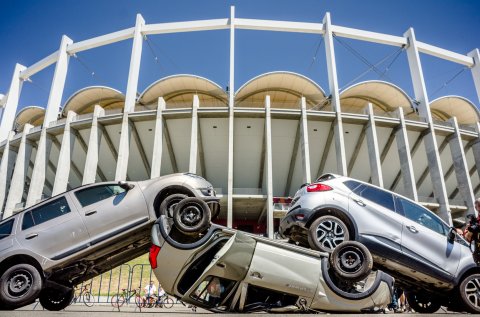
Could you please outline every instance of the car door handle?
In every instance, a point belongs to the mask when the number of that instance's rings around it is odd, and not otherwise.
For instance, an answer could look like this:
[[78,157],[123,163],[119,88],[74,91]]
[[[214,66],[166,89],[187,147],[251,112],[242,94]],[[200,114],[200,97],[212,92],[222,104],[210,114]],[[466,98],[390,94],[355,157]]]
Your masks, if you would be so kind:
[[418,233],[418,230],[413,226],[406,226],[406,228],[407,228],[412,232],[414,233]]
[[363,207],[367,206],[366,205],[362,200],[358,199],[353,199],[353,201],[354,201],[359,205]]
[[98,212],[95,210],[90,210],[92,211],[88,211],[84,214],[87,216],[93,215],[94,214]]
[[38,235],[37,233],[34,233],[30,234],[25,237],[25,239],[29,240],[37,237]]

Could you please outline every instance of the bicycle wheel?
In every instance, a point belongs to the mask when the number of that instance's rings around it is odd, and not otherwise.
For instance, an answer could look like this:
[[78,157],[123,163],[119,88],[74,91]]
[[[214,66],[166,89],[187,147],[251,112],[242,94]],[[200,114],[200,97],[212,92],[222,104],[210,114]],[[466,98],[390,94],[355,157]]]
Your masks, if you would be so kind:
[[141,309],[143,305],[142,299],[140,295],[136,295],[135,298],[135,303],[137,307]]
[[172,298],[168,297],[164,297],[162,301],[163,307],[168,308],[166,309],[172,308],[174,304],[174,300]]
[[88,307],[92,307],[94,304],[94,299],[93,295],[89,292],[88,291],[83,294],[83,303]]
[[111,297],[111,303],[114,308],[118,308],[119,309],[125,302],[125,298],[123,294],[116,294]]

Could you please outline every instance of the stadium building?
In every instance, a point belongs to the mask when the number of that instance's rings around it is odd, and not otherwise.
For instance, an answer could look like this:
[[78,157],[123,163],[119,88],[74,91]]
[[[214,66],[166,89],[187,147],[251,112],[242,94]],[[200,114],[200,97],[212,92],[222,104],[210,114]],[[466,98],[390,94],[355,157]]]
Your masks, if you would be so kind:
[[[43,199],[87,183],[124,180],[141,180],[178,172],[189,172],[202,175],[212,183],[221,199],[222,210],[219,221],[233,227],[273,236],[278,219],[284,215],[288,200],[303,183],[314,181],[321,173],[330,172],[351,176],[397,192],[418,201],[433,210],[449,223],[473,210],[474,200],[480,189],[479,111],[473,102],[461,97],[448,95],[429,101],[421,65],[420,53],[470,67],[477,93],[480,97],[480,54],[478,48],[464,55],[418,41],[412,28],[401,36],[376,33],[332,24],[328,12],[321,23],[309,23],[236,18],[232,7],[231,16],[223,19],[153,24],[146,24],[141,15],[137,15],[136,24],[130,28],[78,42],[64,36],[57,51],[28,67],[16,64],[9,91],[0,97],[1,110],[0,139],[0,202],[4,218]],[[224,89],[210,79],[188,74],[180,74],[159,79],[138,95],[137,90],[144,36],[171,33],[215,30],[230,29],[230,49],[229,90]],[[328,87],[322,87],[302,74],[280,71],[261,74],[238,87],[234,83],[235,31],[241,29],[319,34],[323,37],[328,75]],[[415,95],[410,96],[400,87],[385,81],[363,81],[341,90],[338,85],[333,36],[405,48]],[[62,102],[69,58],[77,53],[125,40],[133,41],[126,92],[103,86],[85,87]],[[54,63],[56,68],[46,107],[30,106],[17,111],[23,81]]]

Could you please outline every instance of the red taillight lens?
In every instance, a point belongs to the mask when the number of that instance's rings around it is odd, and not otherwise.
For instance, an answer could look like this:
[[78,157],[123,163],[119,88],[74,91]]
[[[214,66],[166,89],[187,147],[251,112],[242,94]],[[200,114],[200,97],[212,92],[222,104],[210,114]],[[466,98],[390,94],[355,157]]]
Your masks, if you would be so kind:
[[152,268],[153,269],[157,268],[158,264],[157,263],[157,257],[161,249],[160,247],[154,244],[152,244],[150,248],[149,257],[149,261]]
[[333,190],[333,188],[327,185],[320,183],[316,183],[306,186],[307,192],[317,192],[328,191]]

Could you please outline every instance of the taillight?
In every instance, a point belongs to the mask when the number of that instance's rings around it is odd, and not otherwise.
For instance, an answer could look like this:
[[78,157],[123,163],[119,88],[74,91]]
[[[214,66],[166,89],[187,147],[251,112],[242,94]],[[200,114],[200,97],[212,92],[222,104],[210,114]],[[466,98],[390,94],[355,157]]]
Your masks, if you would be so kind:
[[308,193],[309,192],[320,192],[333,190],[333,188],[327,185],[320,183],[316,183],[309,185],[306,188]]
[[149,261],[152,268],[153,269],[157,268],[158,264],[157,263],[157,257],[161,249],[160,247],[154,244],[152,244],[150,248],[149,257]]

